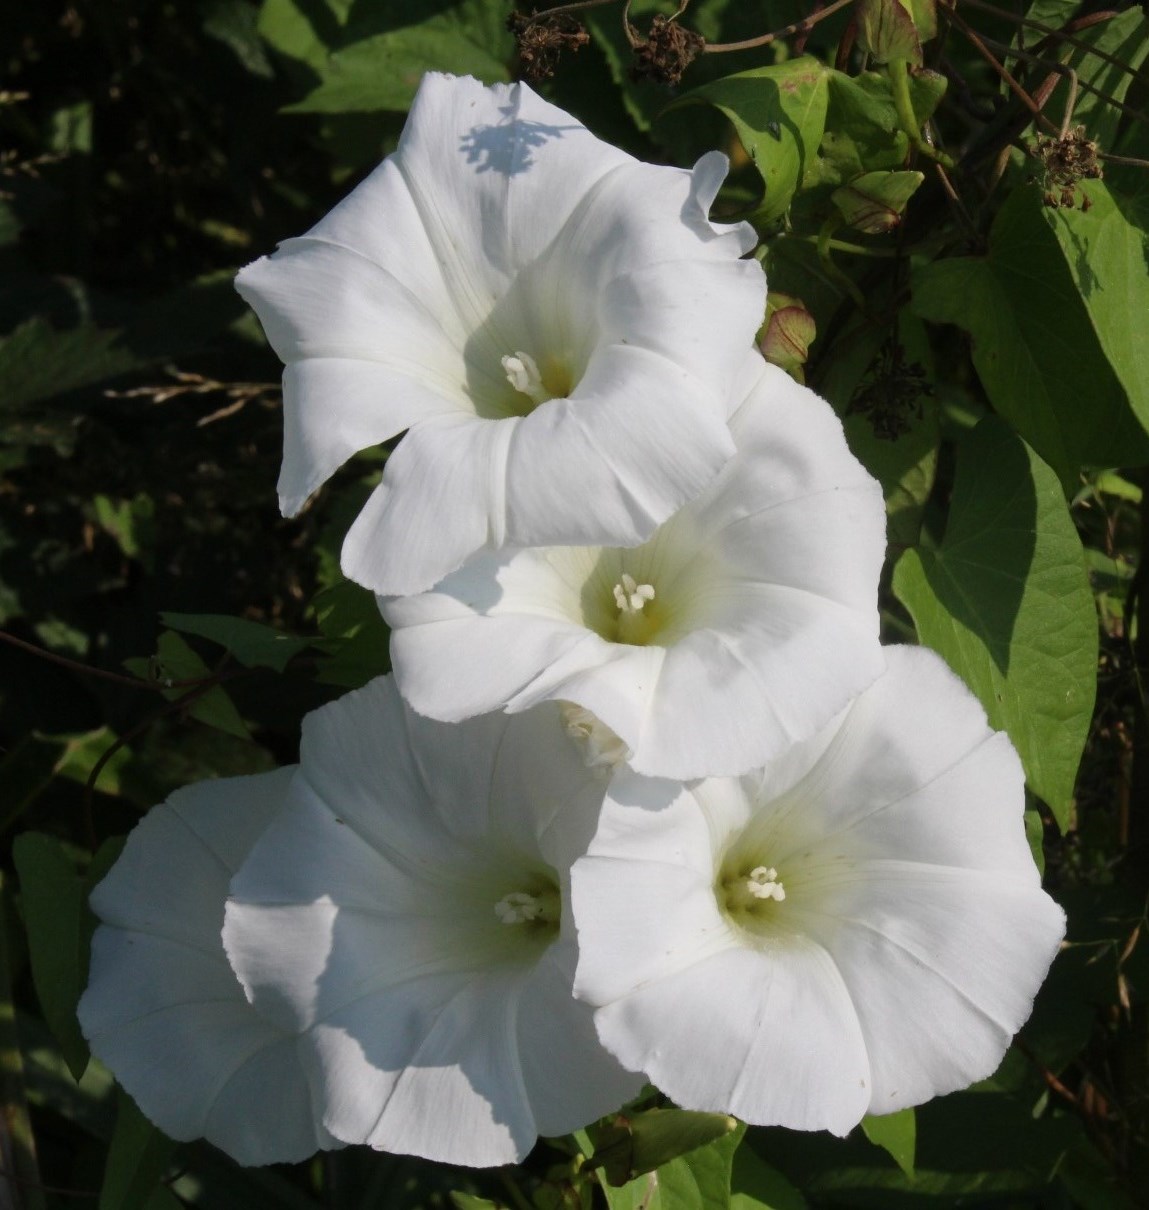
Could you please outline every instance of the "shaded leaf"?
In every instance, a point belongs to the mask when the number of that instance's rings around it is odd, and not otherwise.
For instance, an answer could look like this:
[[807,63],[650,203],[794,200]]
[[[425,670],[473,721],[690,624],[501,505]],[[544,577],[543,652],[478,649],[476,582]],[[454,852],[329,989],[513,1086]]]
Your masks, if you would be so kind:
[[961,443],[949,522],[940,548],[907,550],[895,566],[893,591],[912,614],[921,641],[939,652],[978,696],[993,726],[1007,731],[1019,752],[1030,787],[1048,803],[1063,829],[1070,824],[1074,781],[1089,726],[1096,685],[1097,630],[1093,602],[1085,572],[1080,539],[1065,507],[1055,476],[1018,437],[996,418],[987,418]]
[[311,605],[324,641],[315,644],[329,655],[320,661],[317,678],[321,683],[357,688],[390,670],[389,631],[380,613],[373,594],[353,582],[344,580],[316,594]]
[[18,836],[13,846],[13,856],[20,882],[22,913],[26,927],[33,978],[44,1017],[74,1078],[79,1080],[88,1064],[89,1051],[76,1017],[76,1006],[87,982],[90,930],[87,912],[87,887],[75,861],[56,838],[32,831]]
[[150,1210],[150,1199],[168,1167],[176,1144],[164,1135],[144,1116],[130,1097],[121,1090],[118,1097],[118,1109],[115,1127],[108,1154],[97,1210]]
[[153,659],[134,657],[124,661],[124,666],[144,680],[157,680],[164,685],[163,694],[170,702],[195,692],[196,696],[188,702],[188,714],[199,721],[240,738],[250,738],[248,730],[230,698],[220,685],[215,685],[203,692],[197,692],[195,686],[166,683],[209,679],[212,675],[211,670],[177,633],[165,630],[160,635],[157,646],[157,656]]
[[160,615],[164,624],[172,629],[208,639],[224,647],[245,667],[265,667],[281,673],[292,657],[311,645],[311,640],[284,634],[269,626],[246,619],[222,615],[190,614],[164,612]]
[[[1066,486],[1075,490],[1081,465],[1129,465],[1149,461],[1149,436],[1139,421],[1132,400],[1106,356],[1035,185],[1015,189],[993,223],[988,256],[941,260],[918,268],[913,275],[913,310],[930,321],[957,324],[972,334],[974,364],[991,403],[1056,471]],[[1125,275],[1114,271],[1112,279],[1118,292]],[[1113,303],[1095,299],[1093,308],[1111,308]]]
[[44,319],[37,317],[28,320],[0,340],[0,410],[6,413],[18,410],[38,401],[122,374],[138,365],[135,354],[119,344],[120,333],[85,323],[67,330],[57,330]]

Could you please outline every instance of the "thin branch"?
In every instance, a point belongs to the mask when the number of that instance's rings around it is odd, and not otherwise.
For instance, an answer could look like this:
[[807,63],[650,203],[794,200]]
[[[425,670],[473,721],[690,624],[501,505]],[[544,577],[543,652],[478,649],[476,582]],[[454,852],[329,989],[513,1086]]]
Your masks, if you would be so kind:
[[618,2],[618,0],[575,0],[575,2],[563,4],[541,11],[527,17],[526,22],[528,26],[549,18]]
[[746,50],[768,45],[781,38],[808,33],[819,23],[834,13],[852,4],[855,0],[835,0],[831,4],[806,18],[775,31],[757,37],[730,43],[706,43],[702,53],[725,53]]
[[194,704],[199,699],[225,682],[252,669],[220,669],[203,679],[187,693],[170,701],[119,736],[101,755],[90,772],[83,790],[83,816],[90,850],[95,853],[97,845],[92,805],[95,789],[100,775],[117,753],[158,721]]
[[[1115,56],[1094,46],[1064,29],[1058,29],[1032,19],[1018,16],[989,3],[985,0],[961,0],[964,6],[978,9],[1014,22],[1026,28],[1033,29],[1048,36],[1042,42],[1053,41],[1059,44],[1066,44],[1098,58],[1135,78],[1139,72]],[[1087,28],[1120,15],[1115,9],[1107,12],[1090,14],[1085,20],[1088,25],[1078,26],[1076,21],[1066,24],[1082,28]],[[941,0],[943,7],[950,7],[946,0]],[[1035,52],[1037,48],[1031,47],[1031,52]]]
[[191,678],[179,680],[148,680],[93,667],[54,653],[20,639],[4,631],[0,631],[0,640],[45,660],[82,675],[87,675],[129,687],[150,689],[162,691],[177,688],[198,686],[213,678]]

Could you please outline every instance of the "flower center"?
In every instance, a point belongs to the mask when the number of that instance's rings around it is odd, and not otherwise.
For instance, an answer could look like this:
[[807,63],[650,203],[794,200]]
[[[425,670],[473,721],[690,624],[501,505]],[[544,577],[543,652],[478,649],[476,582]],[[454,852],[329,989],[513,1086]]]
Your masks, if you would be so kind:
[[649,641],[656,627],[650,612],[645,610],[647,603],[654,600],[656,589],[649,583],[639,583],[629,574],[623,571],[619,582],[613,586],[613,598],[618,610],[617,627],[617,642],[643,646]]
[[552,399],[566,397],[573,388],[572,377],[568,366],[558,358],[550,357],[545,359],[542,367],[529,353],[521,351],[501,357],[501,364],[507,380],[514,390],[531,401],[527,411],[540,404]]
[[539,924],[545,926],[557,926],[561,912],[560,896],[556,888],[551,887],[535,893],[524,891],[516,891],[506,894],[495,903],[493,911],[503,925],[522,925]]
[[731,920],[738,925],[755,932],[767,931],[772,922],[776,922],[776,905],[787,898],[782,879],[775,868],[761,864],[748,869],[741,862],[735,869],[724,868],[717,881],[716,890],[720,905]]

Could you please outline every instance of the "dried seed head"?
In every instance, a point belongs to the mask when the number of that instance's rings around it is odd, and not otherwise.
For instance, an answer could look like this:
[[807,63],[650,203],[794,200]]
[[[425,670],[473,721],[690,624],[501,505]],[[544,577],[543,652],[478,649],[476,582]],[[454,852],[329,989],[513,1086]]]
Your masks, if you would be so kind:
[[671,86],[678,84],[684,71],[702,51],[706,41],[700,34],[681,26],[672,18],[659,15],[653,18],[646,40],[638,40],[634,46],[634,59],[631,71],[632,78],[636,80],[648,79]]
[[[1064,137],[1039,136],[1031,150],[1034,157],[1040,161],[1044,169],[1044,203],[1051,208],[1074,208],[1078,203],[1079,196],[1078,185],[1081,180],[1102,178],[1102,168],[1098,158],[1098,144],[1087,137],[1084,125],[1079,125],[1066,133]],[[1080,193],[1081,210],[1087,210],[1090,204],[1087,197]]]
[[514,10],[505,23],[516,41],[522,73],[529,81],[536,82],[553,76],[561,53],[565,50],[576,52],[589,42],[589,35],[581,24],[568,15],[548,16],[544,13],[540,15],[534,12],[528,17]]

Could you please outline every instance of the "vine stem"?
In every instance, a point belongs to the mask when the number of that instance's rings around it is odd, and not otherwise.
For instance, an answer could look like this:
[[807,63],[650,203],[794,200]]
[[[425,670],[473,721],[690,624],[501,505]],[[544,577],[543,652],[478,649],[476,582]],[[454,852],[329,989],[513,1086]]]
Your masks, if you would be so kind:
[[901,126],[916,151],[944,167],[952,169],[957,166],[949,155],[936,149],[923,139],[913,107],[909,89],[909,66],[906,58],[898,57],[891,60],[887,66],[896,113]]
[[767,45],[781,38],[807,33],[818,24],[836,12],[852,4],[855,0],[835,0],[830,5],[809,16],[775,31],[760,36],[732,43],[707,43],[703,48],[703,53],[726,53],[752,49]]

